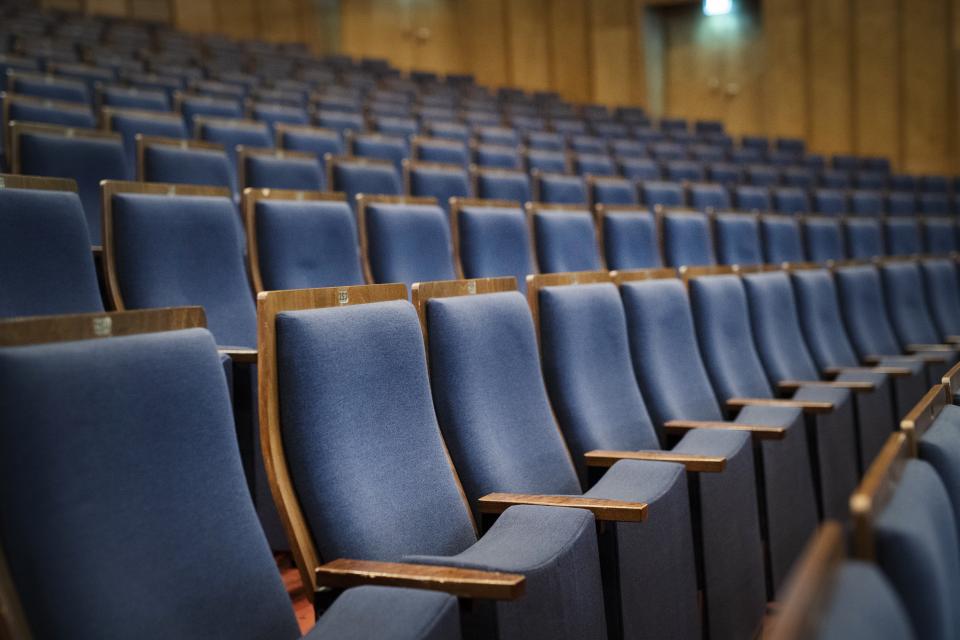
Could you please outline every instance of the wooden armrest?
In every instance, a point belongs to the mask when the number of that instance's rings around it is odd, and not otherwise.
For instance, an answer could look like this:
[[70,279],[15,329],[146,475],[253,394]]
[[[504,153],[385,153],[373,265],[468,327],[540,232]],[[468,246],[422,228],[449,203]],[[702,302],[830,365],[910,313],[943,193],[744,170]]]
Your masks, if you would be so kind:
[[912,354],[920,352],[932,352],[945,351],[949,352],[957,350],[955,345],[944,344],[940,344],[907,344],[904,350],[908,353]]
[[341,558],[317,567],[316,574],[318,586],[339,588],[343,589],[365,585],[407,587],[446,592],[459,597],[499,600],[514,600],[523,595],[525,588],[525,576],[518,574],[443,566],[345,559]]
[[241,347],[218,347],[219,352],[228,356],[236,363],[246,363],[255,364],[257,361],[258,353],[256,349]]
[[806,413],[818,414],[831,412],[834,408],[833,403],[829,402],[803,400],[783,399],[753,398],[735,398],[728,399],[725,406],[730,409],[738,409],[747,406],[765,406],[776,407],[797,408],[802,410]]
[[498,514],[515,505],[533,505],[578,508],[590,510],[597,520],[629,522],[641,522],[646,519],[648,507],[647,503],[578,496],[566,496],[502,493],[492,493],[478,499],[479,512],[485,513]]
[[884,360],[890,361],[917,362],[939,364],[946,363],[946,357],[927,353],[917,353],[919,354],[905,355],[884,356],[878,355],[869,355],[863,358],[867,364],[877,364]]
[[882,373],[892,377],[909,377],[912,373],[910,369],[900,367],[884,366],[875,366],[871,367],[833,367],[825,369],[824,374],[829,377],[835,377],[844,373]]
[[729,421],[701,421],[669,420],[664,425],[665,431],[678,435],[694,429],[719,429],[749,432],[754,440],[776,440],[783,439],[786,434],[786,428],[766,425],[746,424]]
[[866,381],[810,381],[784,380],[777,383],[777,389],[781,391],[795,391],[801,387],[814,386],[848,389],[852,391],[861,393],[873,391],[876,387],[872,382]]
[[960,335],[946,335],[945,338],[945,342],[950,345],[956,347],[960,342]]
[[638,460],[683,463],[687,471],[698,472],[720,472],[725,469],[726,457],[675,453],[667,451],[625,451],[593,450],[584,454],[586,462],[589,467],[600,467],[605,468],[613,466],[618,460]]

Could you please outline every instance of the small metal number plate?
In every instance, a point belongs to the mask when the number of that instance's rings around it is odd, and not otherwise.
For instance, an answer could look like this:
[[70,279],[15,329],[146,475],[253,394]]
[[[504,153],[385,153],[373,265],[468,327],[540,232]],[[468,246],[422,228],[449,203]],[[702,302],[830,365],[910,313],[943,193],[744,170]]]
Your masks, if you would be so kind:
[[467,284],[467,290],[468,294],[472,295],[476,295],[477,289],[476,282],[474,281],[469,281]]
[[341,306],[349,303],[349,292],[345,289],[339,289],[338,292],[338,302]]
[[101,337],[106,337],[111,335],[112,331],[112,319],[108,316],[105,316],[92,319],[92,326],[94,335]]

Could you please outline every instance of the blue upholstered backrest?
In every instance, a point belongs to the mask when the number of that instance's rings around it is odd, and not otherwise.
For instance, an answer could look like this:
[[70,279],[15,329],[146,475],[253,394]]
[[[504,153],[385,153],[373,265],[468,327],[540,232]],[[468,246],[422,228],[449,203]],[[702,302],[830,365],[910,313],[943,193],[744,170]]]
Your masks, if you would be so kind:
[[570,175],[556,174],[543,174],[536,178],[538,190],[538,200],[545,203],[556,204],[581,204],[586,205],[588,200],[585,181],[582,177]]
[[797,306],[789,276],[784,272],[744,274],[743,283],[749,304],[751,325],[756,348],[770,381],[774,383],[783,380],[818,380],[819,374],[815,362],[807,347],[800,324]]
[[480,171],[476,177],[476,194],[477,198],[507,200],[523,204],[531,200],[531,190],[529,176],[523,171]]
[[891,215],[900,216],[912,216],[916,213],[917,207],[917,202],[916,197],[912,191],[902,192],[895,191],[887,194],[887,203],[886,212]]
[[947,492],[933,468],[926,461],[908,460],[890,503],[874,520],[877,561],[903,600],[918,638],[934,640],[945,640],[960,637],[960,609],[956,605],[956,597],[960,590],[960,554],[958,550],[956,520]]
[[819,640],[851,640],[855,639],[888,640],[911,640],[915,637],[904,605],[889,582],[876,565],[858,561],[845,561],[832,579],[830,599],[823,613],[815,635],[810,637]]
[[362,271],[354,216],[346,203],[337,201],[295,201],[261,200],[256,203],[256,236],[260,272],[265,290],[279,290],[363,284],[364,280]]
[[243,187],[283,189],[313,191],[322,190],[324,185],[323,173],[316,159],[262,154],[250,154],[245,157],[244,175],[245,183]]
[[298,638],[297,624],[252,504],[242,469],[223,369],[210,334],[200,329],[0,349],[0,405],[5,416],[0,431],[0,539],[34,637],[106,638],[173,637]]
[[375,158],[392,162],[396,168],[398,172],[402,172],[402,161],[408,157],[409,152],[406,140],[401,137],[395,137],[376,134],[359,134],[353,137],[352,148],[354,155],[361,157]]
[[4,85],[12,93],[38,97],[47,99],[84,104],[91,104],[90,92],[85,83],[76,80],[37,74],[15,74],[5,79]]
[[865,170],[855,172],[855,178],[858,189],[873,189],[882,190],[887,188],[887,175],[881,172]]
[[458,211],[459,246],[461,264],[465,278],[475,278],[505,276],[515,276],[519,289],[525,291],[525,276],[534,272],[529,231],[523,210],[518,207],[467,206]]
[[368,203],[365,208],[365,219],[367,242],[367,253],[373,280],[378,283],[405,283],[409,289],[414,282],[424,281],[447,280],[455,278],[452,260],[452,240],[447,216],[438,205],[416,205],[401,203]]
[[465,144],[469,141],[470,135],[469,128],[465,125],[458,122],[435,122],[425,125],[430,136],[460,141]]
[[449,215],[450,205],[449,200],[453,197],[464,198],[470,196],[470,184],[466,170],[459,166],[415,166],[410,168],[409,177],[410,196],[434,197],[443,210]]
[[801,327],[811,354],[820,369],[842,366],[847,367],[858,366],[859,360],[847,335],[834,281],[829,271],[822,269],[791,272],[791,276]]
[[723,185],[719,184],[700,183],[691,185],[689,189],[690,193],[690,206],[695,209],[700,211],[704,211],[709,208],[716,210],[724,210],[729,209],[732,205],[729,191]]
[[[804,167],[788,167],[783,172],[783,184],[790,187],[797,187],[803,190],[805,196],[807,191],[815,186],[815,175],[812,169]],[[809,205],[809,198],[807,202]]]
[[371,164],[346,160],[338,162],[333,166],[333,183],[327,187],[346,194],[347,200],[351,207],[355,206],[356,194],[402,195],[402,187],[399,173],[394,166],[387,164]]
[[845,222],[845,237],[848,256],[853,259],[863,259],[876,257],[884,254],[883,234],[880,221],[876,219],[852,219],[848,218]]
[[931,217],[925,219],[923,223],[923,243],[925,252],[931,254],[948,254],[959,249],[957,227],[952,217]]
[[430,394],[421,329],[414,308],[404,300],[379,303],[280,313],[276,323],[278,377],[283,444],[293,484],[321,558],[328,560],[342,557],[394,561],[412,553],[446,555],[460,552],[476,540],[469,517],[444,450]]
[[946,258],[940,259],[928,259],[921,262],[921,267],[924,277],[926,297],[929,303],[929,311],[942,336],[960,335],[960,281],[953,261]]
[[620,288],[627,320],[633,365],[643,395],[655,424],[659,426],[670,419],[722,420],[721,410],[701,357],[687,295],[682,282],[678,278],[623,283]]
[[743,211],[750,211],[767,212],[772,209],[772,204],[769,188],[762,186],[741,185],[735,188],[735,204],[737,208]]
[[715,264],[716,260],[714,254],[709,221],[705,214],[690,211],[672,212],[665,213],[660,219],[665,265],[674,267],[685,266],[710,265]]
[[444,139],[429,139],[423,138],[418,141],[415,147],[415,159],[421,161],[466,166],[468,162],[468,155],[466,145],[459,141]]
[[918,198],[918,212],[923,215],[947,215],[951,213],[950,200],[948,193],[921,193]]
[[829,169],[821,172],[820,181],[824,187],[832,189],[848,189],[852,184],[852,180],[848,171],[844,170]]
[[854,347],[861,357],[872,355],[894,355],[901,353],[901,346],[898,342],[893,328],[888,320],[886,299],[878,269],[870,265],[843,267],[835,271],[835,277],[844,320]]
[[[84,105],[79,105],[69,108],[64,108],[32,99],[25,99],[15,96],[11,96],[6,99],[10,121],[32,122],[83,128],[94,128],[96,124],[96,119],[90,108]],[[9,136],[9,131],[5,131],[3,136]]]
[[659,205],[666,207],[680,207],[684,205],[685,201],[684,192],[681,185],[673,182],[646,181],[641,184],[641,201],[652,209],[654,206]]
[[479,144],[474,149],[474,163],[481,167],[486,167],[512,169],[519,169],[521,166],[521,158],[519,152],[516,147],[487,144]]
[[850,203],[850,212],[856,215],[869,216],[878,216],[882,215],[884,211],[883,195],[880,191],[866,190],[856,190],[851,192],[849,197]]
[[500,127],[480,127],[475,131],[478,141],[484,144],[489,144],[516,147],[520,142],[516,131],[512,128]]
[[893,262],[882,265],[880,269],[890,319],[893,327],[902,344],[935,344],[943,341],[929,312],[930,307],[925,292],[923,275],[919,264],[912,262]]
[[527,170],[530,171],[538,170],[542,172],[553,173],[564,173],[567,168],[567,159],[564,153],[557,151],[551,151],[532,149],[527,151],[526,158]]
[[804,189],[797,187],[780,187],[773,190],[774,203],[776,211],[783,214],[803,214],[811,211],[811,206],[809,197]]
[[162,112],[169,111],[170,105],[168,96],[165,92],[157,90],[141,90],[133,88],[118,86],[104,86],[101,91],[100,96],[101,104],[105,106]]
[[841,260],[845,258],[844,246],[841,225],[839,219],[822,217],[808,217],[804,222],[804,240],[806,247],[807,260],[814,262],[821,262]]
[[111,130],[120,133],[123,139],[131,177],[136,172],[136,135],[141,134],[145,136],[157,136],[169,138],[184,139],[189,137],[182,119],[178,116],[171,114],[159,114],[149,115],[132,112],[115,112],[110,119]]
[[278,124],[308,125],[310,120],[307,112],[304,108],[290,105],[272,104],[261,103],[252,106],[250,112],[251,117],[257,121],[266,123],[272,132]]
[[554,494],[578,494],[579,485],[570,457],[553,417],[542,376],[534,326],[525,299],[517,291],[481,295],[430,299],[427,310],[432,389],[438,418],[456,468],[460,473],[468,500],[472,505],[480,497],[494,491]]
[[[937,472],[949,496],[955,517],[960,511],[960,407],[954,404],[949,404],[942,408],[928,429],[918,441],[919,457],[932,465]],[[960,520],[957,521],[958,529],[960,529]]]
[[585,135],[573,135],[570,139],[570,149],[576,153],[583,154],[605,154],[607,151],[607,145],[604,139],[598,137]]
[[657,243],[657,224],[651,212],[639,209],[635,211],[607,211],[603,218],[603,245],[608,269],[643,269],[664,266],[660,256],[660,249]]
[[762,251],[758,218],[754,216],[734,214],[725,214],[721,213],[714,218],[714,229],[716,237],[717,257],[720,264],[731,265],[753,265],[762,264],[764,260]]
[[714,388],[720,398],[725,400],[734,397],[773,397],[772,389],[754,344],[746,293],[739,277],[735,275],[718,275],[695,278],[689,281],[691,305],[701,352]]
[[236,211],[230,199],[217,197],[169,196],[124,193],[113,196],[113,241],[117,280],[125,306],[130,309],[198,305],[205,308],[209,328],[221,346],[256,347],[256,314],[241,247],[236,235]]
[[199,139],[215,142],[223,145],[234,173],[237,171],[238,159],[236,147],[240,145],[256,148],[268,148],[273,147],[273,139],[268,126],[264,123],[257,123],[229,119],[221,120],[205,121],[199,128]]
[[547,210],[533,212],[533,228],[537,259],[541,272],[547,273],[596,270],[602,268],[592,215],[588,210]]
[[767,165],[752,165],[747,167],[746,172],[749,185],[760,187],[775,187],[779,182],[779,170],[775,167]]
[[702,182],[705,178],[705,172],[702,164],[698,162],[687,160],[677,160],[666,163],[666,178],[671,181],[680,182],[684,181],[693,182]]
[[788,262],[801,262],[805,260],[799,222],[795,217],[777,216],[766,216],[761,219],[761,231],[766,263],[778,264]]
[[315,117],[316,124],[322,127],[332,129],[342,133],[346,131],[361,131],[364,127],[364,119],[361,113],[352,113],[322,109],[316,112]]
[[574,158],[574,169],[579,175],[612,176],[617,174],[616,168],[612,159],[607,154],[593,154],[579,153]]
[[181,109],[185,122],[189,129],[193,130],[195,117],[233,118],[243,118],[243,111],[239,100],[209,97],[205,96],[190,96],[181,101]]
[[813,209],[818,213],[835,216],[846,213],[848,208],[846,193],[840,189],[833,189],[825,188],[823,189],[816,189],[813,194]]
[[635,205],[639,203],[638,193],[635,184],[627,178],[610,177],[590,182],[591,194],[591,200],[594,204],[617,205]]
[[[338,132],[315,128],[313,129],[305,129],[283,130],[279,133],[279,147],[284,149],[314,153],[317,157],[320,165],[325,166],[324,155],[329,154],[336,156],[342,154],[342,143]],[[323,176],[325,186],[326,176]]]
[[923,252],[919,225],[916,219],[911,217],[887,217],[884,221],[887,255],[895,256],[902,255],[914,255]]
[[620,171],[624,177],[634,180],[638,180],[655,181],[661,179],[661,174],[659,166],[655,161],[647,158],[621,157],[618,160]]
[[73,192],[0,188],[0,274],[0,317],[45,315],[102,311],[102,305],[84,213],[78,196]]
[[531,149],[536,149],[550,151],[562,151],[565,145],[563,136],[560,133],[535,131],[527,134],[527,146]]
[[[738,183],[742,176],[742,170],[740,166],[731,162],[724,162],[722,163],[714,163],[708,166],[708,176],[711,181],[727,186]],[[727,206],[732,206],[732,202],[731,204]]]
[[596,449],[630,450],[659,448],[659,442],[638,387],[630,357],[626,320],[618,289],[612,284],[591,284],[542,288],[539,293],[540,332],[544,375],[557,419],[569,445],[577,468],[585,475],[583,453]]
[[212,149],[186,149],[175,146],[163,145],[147,145],[144,151],[143,172],[143,180],[151,182],[160,182],[174,184],[189,184],[225,187],[236,193],[236,176],[224,151]]
[[91,241],[95,244],[101,244],[100,181],[106,179],[126,180],[131,178],[122,141],[114,139],[75,137],[67,135],[25,132],[19,135],[21,173],[31,175],[71,178],[77,181],[79,197],[82,202]]

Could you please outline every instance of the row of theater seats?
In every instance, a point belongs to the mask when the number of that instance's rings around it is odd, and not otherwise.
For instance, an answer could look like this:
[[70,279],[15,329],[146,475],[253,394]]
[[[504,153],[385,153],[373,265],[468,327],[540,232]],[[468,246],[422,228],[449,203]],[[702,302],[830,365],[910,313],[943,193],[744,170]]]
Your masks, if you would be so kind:
[[825,523],[808,546],[784,588],[783,602],[768,636],[788,640],[801,639],[880,638],[894,640],[917,638],[953,638],[960,634],[960,617],[954,604],[960,575],[960,476],[956,473],[960,457],[960,394],[960,364],[938,381],[904,418],[897,433],[891,434],[850,500],[852,527],[846,529],[838,522]]
[[[257,301],[259,408],[266,470],[305,584],[320,610],[345,587],[387,585],[435,589],[480,601],[460,610],[460,624],[469,636],[514,638],[708,637],[753,638],[807,541],[823,519],[849,519],[848,497],[892,434],[896,422],[957,359],[956,345],[880,346],[862,359],[853,350],[862,332],[879,333],[887,314],[868,305],[883,290],[875,266],[857,266],[832,273],[826,268],[731,270],[650,271],[549,274],[528,277],[526,300],[512,278],[416,283],[411,297],[401,284],[264,292]],[[191,638],[216,631],[244,637],[295,636],[244,490],[216,331],[202,331],[203,315],[194,309],[13,320],[0,353],[5,378],[0,397],[9,410],[2,434],[0,476],[9,487],[28,478],[46,489],[26,499],[18,492],[1,494],[4,549],[25,622],[44,636],[127,636],[149,620],[151,633]],[[448,600],[394,591],[392,603],[355,624],[373,637],[431,637],[457,637],[457,608]],[[364,610],[389,595],[366,588],[338,597],[318,628]],[[915,593],[908,623],[924,638],[950,638],[952,629],[916,618],[936,606]],[[916,569],[896,539],[885,553],[906,555],[896,579],[921,583],[954,564]],[[844,327],[837,287],[858,290],[856,312],[870,327]],[[158,585],[139,607],[127,607],[129,586]],[[906,506],[943,511],[921,486]],[[149,207],[155,195],[127,194],[129,208]],[[958,535],[944,517],[928,535]]]

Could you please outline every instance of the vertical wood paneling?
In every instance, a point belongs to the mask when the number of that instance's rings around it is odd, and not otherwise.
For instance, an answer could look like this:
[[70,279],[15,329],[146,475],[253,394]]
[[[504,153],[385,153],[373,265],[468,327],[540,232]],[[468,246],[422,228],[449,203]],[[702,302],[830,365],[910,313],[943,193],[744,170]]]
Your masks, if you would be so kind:
[[226,35],[236,38],[253,38],[258,37],[258,13],[256,0],[217,0],[216,4],[218,20],[218,30]]
[[723,52],[720,38],[714,37],[712,20],[704,20],[697,6],[668,8],[662,12],[665,35],[665,114],[694,120],[721,118],[722,102],[721,92],[723,83],[721,58]]
[[170,0],[131,0],[130,5],[130,10],[131,16],[135,19],[159,22],[169,22],[171,18],[171,13]]
[[96,15],[117,16],[126,16],[128,13],[127,0],[86,0],[85,7],[87,13]]
[[852,88],[852,23],[851,6],[848,0],[807,0],[807,24],[809,60],[808,76],[809,80],[808,114],[809,120],[808,146],[812,151],[820,153],[835,153],[848,152],[853,147]]
[[425,39],[415,40],[413,65],[418,68],[443,73],[459,73],[465,70],[463,49],[461,45],[463,26],[457,13],[458,5],[455,0],[422,0],[414,4],[412,18],[413,29],[424,29]]
[[590,38],[592,93],[594,101],[611,105],[628,105],[636,92],[634,85],[638,80],[639,60],[634,40],[637,36],[631,0],[608,0],[604,2],[589,2],[589,18]]
[[549,16],[550,86],[561,94],[565,99],[583,102],[591,100],[591,73],[589,35],[584,27],[588,21],[587,8],[585,0],[548,0]]
[[258,25],[261,39],[276,42],[302,41],[304,37],[303,31],[304,21],[304,0],[270,0],[270,2],[261,2],[259,6]]
[[549,90],[549,70],[547,25],[544,18],[547,9],[545,0],[508,0],[506,16],[509,54],[508,59],[510,84],[530,90]]
[[466,70],[474,74],[478,83],[494,86],[507,84],[509,80],[507,57],[505,19],[505,0],[459,0],[458,8],[460,15],[463,53]]
[[413,54],[411,15],[409,3],[398,3],[391,0],[342,0],[341,5],[342,43],[343,52],[356,57],[363,56],[385,58],[400,69],[408,69],[412,66]]
[[901,21],[903,74],[901,78],[903,102],[902,120],[903,150],[903,168],[912,172],[937,172],[952,164],[950,153],[949,128],[956,125],[951,123],[950,94],[949,42],[951,34],[948,5],[944,0],[910,0],[908,11],[903,12]]
[[898,0],[855,0],[853,13],[855,24],[854,46],[855,130],[855,152],[864,155],[878,155],[890,157],[894,162],[899,162],[900,148],[899,120],[900,116],[899,83],[898,79],[900,74],[898,25],[899,17]]
[[766,61],[764,101],[767,131],[771,134],[786,136],[804,137],[806,133],[807,112],[806,107],[806,89],[804,81],[807,72],[805,34],[806,16],[803,0],[763,0],[763,21]]
[[212,33],[217,31],[217,14],[214,0],[172,0],[173,3],[175,26],[186,31],[201,33]]

